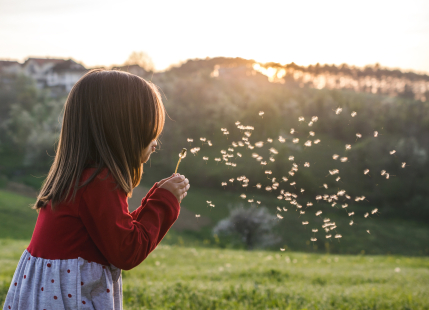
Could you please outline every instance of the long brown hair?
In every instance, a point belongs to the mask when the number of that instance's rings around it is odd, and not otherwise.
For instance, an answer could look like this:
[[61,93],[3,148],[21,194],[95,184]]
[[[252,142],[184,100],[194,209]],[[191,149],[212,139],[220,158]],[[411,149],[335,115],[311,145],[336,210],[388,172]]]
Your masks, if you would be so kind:
[[[72,193],[69,199],[74,199],[77,190],[92,181],[103,168],[107,168],[112,174],[120,188],[130,196],[134,187],[139,184],[143,170],[142,162],[143,158],[143,151],[153,140],[158,138],[163,128],[165,119],[165,112],[159,91],[155,85],[135,75],[124,72],[112,70],[95,69],[88,72],[76,83],[69,94],[65,104],[63,122],[55,158],[35,204],[32,208],[39,209],[47,205],[51,200],[51,207],[66,199]],[[93,174],[83,183],[79,183],[84,169],[90,165],[96,168]]]

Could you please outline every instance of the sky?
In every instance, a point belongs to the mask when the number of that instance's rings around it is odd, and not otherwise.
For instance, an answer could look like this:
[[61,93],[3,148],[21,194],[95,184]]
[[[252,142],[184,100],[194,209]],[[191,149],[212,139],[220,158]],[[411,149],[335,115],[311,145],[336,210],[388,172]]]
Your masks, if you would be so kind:
[[299,65],[320,64],[347,64],[361,67],[370,64],[380,63],[382,67],[395,68],[429,74],[429,0],[361,0],[357,1],[331,0],[315,1],[301,0],[285,1],[191,0],[111,1],[99,0],[0,0],[0,58],[22,61],[29,57],[71,58],[89,67],[122,64],[133,51],[144,51],[151,57],[157,70],[162,70],[190,59],[222,56],[253,59],[259,62],[277,62],[283,64],[294,62]]

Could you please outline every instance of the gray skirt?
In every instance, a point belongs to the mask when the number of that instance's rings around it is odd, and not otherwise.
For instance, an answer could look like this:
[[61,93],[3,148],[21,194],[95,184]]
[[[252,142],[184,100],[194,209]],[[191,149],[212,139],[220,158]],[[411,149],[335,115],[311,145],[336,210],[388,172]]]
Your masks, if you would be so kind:
[[3,309],[24,310],[74,309],[85,310],[93,309],[122,310],[122,281],[121,270],[113,266],[106,266],[93,262],[89,262],[81,258],[60,260],[61,259],[52,260],[34,257],[26,249],[22,255],[15,272],[7,295]]

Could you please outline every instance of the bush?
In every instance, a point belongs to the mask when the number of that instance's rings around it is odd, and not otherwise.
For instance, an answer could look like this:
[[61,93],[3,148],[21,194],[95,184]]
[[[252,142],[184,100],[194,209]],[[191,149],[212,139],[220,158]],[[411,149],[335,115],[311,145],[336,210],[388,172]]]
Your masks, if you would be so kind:
[[264,207],[254,207],[246,208],[241,204],[230,211],[230,216],[227,218],[220,221],[213,229],[213,233],[220,236],[228,236],[232,238],[232,240],[244,243],[247,249],[262,248],[272,245],[280,241],[280,238],[276,236],[272,233],[272,229],[277,225],[276,217],[269,213],[268,209]]

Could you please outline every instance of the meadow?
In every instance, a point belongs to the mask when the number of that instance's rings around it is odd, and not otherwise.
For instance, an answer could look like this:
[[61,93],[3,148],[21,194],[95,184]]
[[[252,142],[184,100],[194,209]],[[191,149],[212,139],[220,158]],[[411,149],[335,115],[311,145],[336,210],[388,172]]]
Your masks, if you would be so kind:
[[[362,236],[347,235],[341,242],[331,242],[328,248],[318,249],[306,244],[307,236],[293,231],[301,226],[294,218],[285,218],[284,228],[290,226],[289,235],[293,235],[295,240],[288,248],[301,247],[301,252],[270,250],[259,250],[249,251],[229,248],[229,244],[211,236],[210,226],[228,214],[228,208],[221,203],[214,208],[207,208],[202,200],[209,196],[223,197],[223,203],[235,201],[237,195],[226,192],[220,195],[219,191],[195,190],[187,196],[186,208],[212,218],[212,224],[199,232],[171,230],[158,247],[141,265],[131,271],[123,271],[124,309],[429,309],[429,258],[400,255],[364,255],[381,247],[380,253],[388,249],[406,254],[408,250],[424,249],[427,244],[428,228],[405,221],[394,230],[395,222],[378,219],[374,222],[373,233],[364,243]],[[0,305],[2,305],[19,258],[29,242],[37,215],[28,206],[35,200],[0,189]],[[355,251],[361,247],[367,250],[358,255],[338,254],[334,252],[346,251],[349,246]],[[383,234],[393,229],[392,241],[386,240]],[[411,241],[414,233],[420,238]],[[359,238],[360,244],[352,246]],[[400,234],[406,235],[401,239]]]

